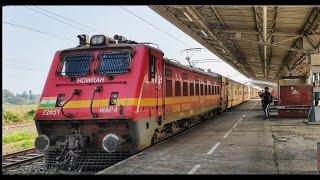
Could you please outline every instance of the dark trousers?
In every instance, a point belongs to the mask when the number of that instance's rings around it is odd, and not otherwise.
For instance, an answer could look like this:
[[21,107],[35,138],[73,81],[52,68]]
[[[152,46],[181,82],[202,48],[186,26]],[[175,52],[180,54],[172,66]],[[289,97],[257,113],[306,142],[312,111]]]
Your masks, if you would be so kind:
[[263,109],[265,117],[266,118],[270,119],[268,118],[270,118],[269,113],[269,108],[270,104],[263,104]]

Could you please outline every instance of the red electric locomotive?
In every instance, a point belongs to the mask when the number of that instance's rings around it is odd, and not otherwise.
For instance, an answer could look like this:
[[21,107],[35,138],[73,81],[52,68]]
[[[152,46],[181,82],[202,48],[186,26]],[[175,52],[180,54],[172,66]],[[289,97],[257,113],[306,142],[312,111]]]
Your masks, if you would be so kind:
[[39,135],[35,142],[36,149],[45,153],[45,162],[47,167],[64,170],[95,171],[102,169],[146,148],[159,141],[201,121],[222,112],[228,101],[221,96],[222,77],[214,73],[208,73],[198,69],[187,67],[168,59],[163,58],[164,53],[160,50],[145,44],[141,44],[116,35],[113,39],[102,35],[91,36],[90,43],[87,35],[79,35],[80,45],[77,47],[56,52],[42,93],[35,117],[36,124]]

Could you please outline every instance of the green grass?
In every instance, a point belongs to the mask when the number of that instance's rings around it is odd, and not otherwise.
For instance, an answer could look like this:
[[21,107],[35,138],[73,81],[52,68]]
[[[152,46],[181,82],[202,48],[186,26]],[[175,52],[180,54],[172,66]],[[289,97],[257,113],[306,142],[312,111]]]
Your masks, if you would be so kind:
[[16,132],[11,134],[5,135],[4,135],[2,139],[4,144],[9,143],[15,143],[21,141],[28,140],[32,139],[33,141],[37,135],[36,132],[32,132],[25,131],[21,132]]
[[5,123],[23,122],[32,121],[35,113],[36,106],[34,105],[4,105],[1,107],[3,107],[2,111],[3,113],[2,122]]
[[[33,148],[35,139],[37,137],[37,133],[36,131],[25,128],[22,129],[24,130],[21,130],[7,134],[3,134],[2,139],[2,152],[6,154],[15,152],[31,148]],[[3,125],[20,122],[28,122],[33,121],[33,120],[35,113],[36,105],[4,105],[3,103],[2,108],[2,115],[3,113],[2,119]]]
[[34,141],[37,136],[37,134],[36,132],[32,132],[25,131],[21,132],[16,132],[11,134],[5,135],[3,136],[2,141],[3,145],[10,144],[14,144],[14,147],[17,149],[26,149],[34,147]]
[[27,140],[22,143],[22,147],[25,149],[33,148],[34,146],[34,139],[29,139],[31,140]]

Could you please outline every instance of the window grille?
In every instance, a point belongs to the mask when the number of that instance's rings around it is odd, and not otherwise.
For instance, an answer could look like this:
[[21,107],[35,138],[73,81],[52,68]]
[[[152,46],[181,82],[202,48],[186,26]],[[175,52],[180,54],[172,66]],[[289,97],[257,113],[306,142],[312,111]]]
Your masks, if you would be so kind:
[[130,71],[131,54],[130,51],[126,50],[111,50],[113,51],[109,51],[101,53],[98,58],[99,64],[99,65],[96,72],[97,72],[100,74],[119,74],[124,73]]
[[62,55],[61,60],[59,66],[57,70],[57,75],[68,76],[77,76],[86,75],[89,73],[90,69],[90,64],[93,58],[94,57],[90,54],[68,54],[66,55]]

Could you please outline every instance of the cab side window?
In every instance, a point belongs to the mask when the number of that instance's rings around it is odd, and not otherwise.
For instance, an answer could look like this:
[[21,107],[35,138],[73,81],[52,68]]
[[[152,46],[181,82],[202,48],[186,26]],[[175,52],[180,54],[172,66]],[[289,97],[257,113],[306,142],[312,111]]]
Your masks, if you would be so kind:
[[150,55],[149,60],[149,81],[150,81],[155,78],[156,70],[156,59],[154,55]]

